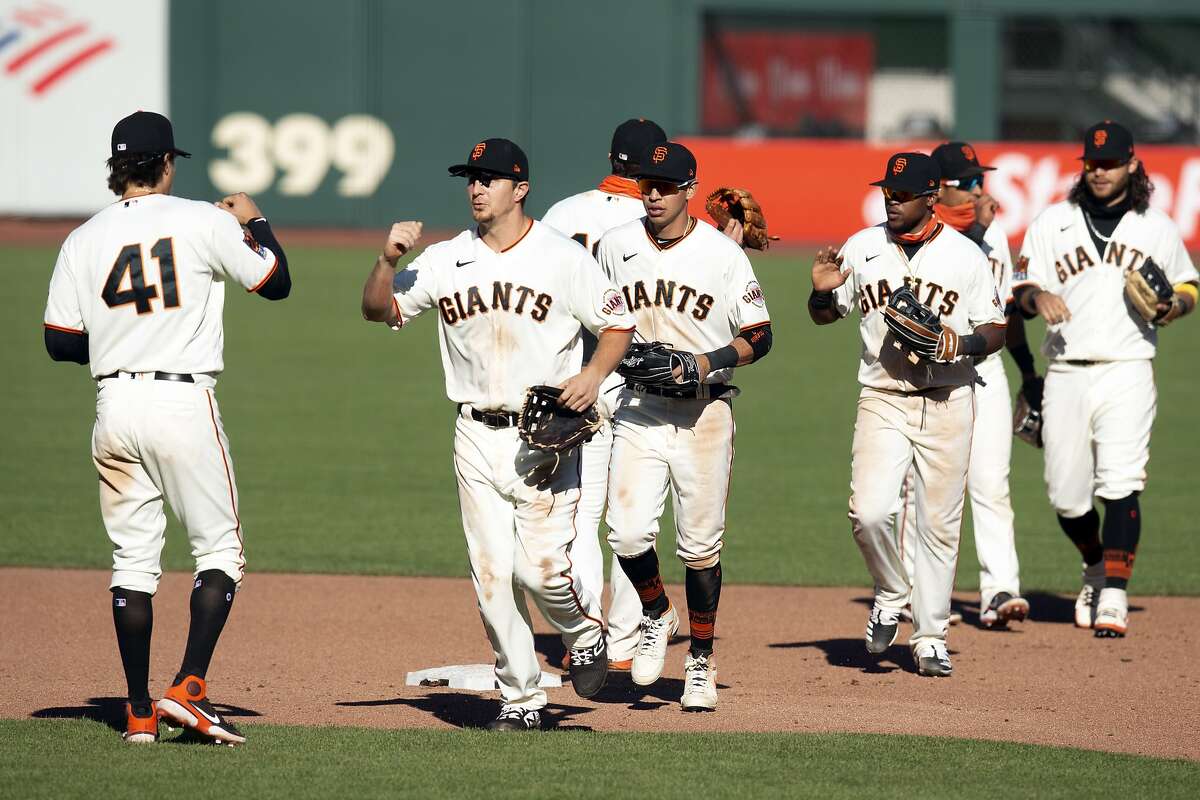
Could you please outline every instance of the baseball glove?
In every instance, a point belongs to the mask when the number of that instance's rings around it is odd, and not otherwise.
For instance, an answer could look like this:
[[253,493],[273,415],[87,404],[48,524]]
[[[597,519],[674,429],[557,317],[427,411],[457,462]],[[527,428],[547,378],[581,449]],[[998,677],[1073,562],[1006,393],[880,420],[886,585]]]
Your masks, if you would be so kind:
[[958,334],[942,325],[936,313],[921,302],[907,285],[892,292],[883,311],[885,323],[896,339],[900,341],[907,350],[923,360],[941,363],[948,363],[958,359],[959,339]]
[[527,389],[524,403],[518,419],[518,431],[523,441],[533,449],[551,452],[565,452],[590,440],[601,426],[600,418],[594,406],[583,412],[577,412],[559,405],[558,400],[562,393],[561,388],[545,385],[535,385]]
[[719,229],[723,230],[731,218],[739,220],[743,226],[743,245],[758,250],[767,250],[770,240],[778,240],[779,236],[769,236],[767,230],[767,224],[761,207],[748,190],[735,188],[721,187],[709,194],[706,200],[705,209]]
[[[1166,273],[1148,256],[1138,269],[1128,271],[1125,276],[1125,294],[1137,312],[1149,323],[1155,323],[1168,313],[1174,292]],[[1168,304],[1168,308],[1162,312],[1157,307],[1159,303]]]
[[[697,387],[704,376],[699,376],[696,356],[692,353],[673,349],[670,345],[660,342],[633,342],[616,369],[617,373],[626,379],[626,383],[635,383],[644,385],[685,389]],[[674,371],[678,367],[682,373],[679,379],[675,378]]]

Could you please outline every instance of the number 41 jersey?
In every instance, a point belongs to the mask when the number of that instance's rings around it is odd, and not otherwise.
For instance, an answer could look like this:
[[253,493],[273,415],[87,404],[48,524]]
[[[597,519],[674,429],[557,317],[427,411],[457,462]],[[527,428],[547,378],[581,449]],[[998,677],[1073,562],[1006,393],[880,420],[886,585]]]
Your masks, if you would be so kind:
[[154,194],[114,202],[72,232],[61,248],[51,281],[44,321],[46,327],[89,334],[90,368],[94,377],[120,370],[134,372],[219,373],[223,368],[223,312],[225,281],[231,280],[253,292],[268,279],[277,266],[276,255],[250,238],[232,215],[210,203]]

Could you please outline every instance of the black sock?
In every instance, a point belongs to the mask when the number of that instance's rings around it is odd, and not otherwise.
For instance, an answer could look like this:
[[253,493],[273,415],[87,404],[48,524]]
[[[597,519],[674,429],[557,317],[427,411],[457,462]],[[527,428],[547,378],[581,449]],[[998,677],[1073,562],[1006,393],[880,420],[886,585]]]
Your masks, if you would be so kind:
[[115,587],[112,591],[113,599],[113,618],[122,662],[126,678],[128,697],[135,710],[141,716],[148,714],[150,699],[148,684],[151,638],[153,623],[152,596],[148,593]]
[[1079,550],[1086,565],[1091,566],[1101,562],[1103,558],[1103,549],[1100,539],[1100,518],[1094,507],[1081,517],[1073,518],[1065,518],[1059,514],[1058,519],[1061,528]]
[[1125,589],[1131,576],[1135,555],[1140,536],[1140,509],[1137,492],[1120,499],[1104,501],[1106,509],[1103,527],[1103,555],[1105,566],[1105,587]]
[[657,619],[669,608],[670,604],[662,583],[656,550],[652,547],[645,552],[633,557],[617,557],[621,567],[638,593],[645,614],[653,619]]
[[190,601],[191,621],[186,649],[177,682],[189,675],[205,678],[218,639],[230,612],[236,589],[236,582],[221,570],[207,570],[197,575]]
[[701,569],[686,569],[685,584],[686,588],[690,629],[690,651],[695,656],[712,653],[715,633],[715,623],[721,590],[722,576],[720,563],[709,568]]

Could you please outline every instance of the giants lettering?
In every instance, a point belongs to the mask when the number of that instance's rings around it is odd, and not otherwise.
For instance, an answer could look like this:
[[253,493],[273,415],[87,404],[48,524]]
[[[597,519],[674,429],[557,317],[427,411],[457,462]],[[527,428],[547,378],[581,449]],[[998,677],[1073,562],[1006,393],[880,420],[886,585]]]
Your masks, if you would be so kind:
[[480,314],[486,314],[490,311],[510,311],[523,315],[531,297],[534,298],[529,315],[536,322],[544,322],[553,303],[551,296],[526,286],[515,286],[517,295],[515,306],[513,302],[513,293],[514,287],[512,283],[495,281],[492,288],[490,308],[484,298],[484,294],[475,286],[468,287],[465,293],[455,292],[452,297],[440,297],[437,303],[443,322],[448,325],[454,325]]
[[1071,255],[1064,253],[1055,263],[1055,271],[1061,283],[1065,283],[1069,277],[1082,273],[1086,267],[1091,267],[1095,266],[1085,247],[1081,245],[1075,248],[1074,263]]
[[[911,289],[921,302],[933,309],[940,300],[937,310],[940,316],[952,314],[960,298],[960,294],[953,290],[948,290],[933,282],[926,283],[920,278],[904,277],[904,284]],[[887,305],[892,290],[886,279],[880,279],[874,284],[864,282],[860,296],[860,312],[865,315],[878,308]]]
[[707,318],[715,302],[713,296],[701,293],[697,290],[686,285],[679,285],[674,281],[667,281],[660,278],[656,284],[653,302],[643,281],[638,281],[633,284],[632,289],[628,285],[621,287],[627,306],[634,311],[651,306],[665,308],[671,308],[680,313],[689,313],[689,302],[691,305],[690,313],[699,322]]

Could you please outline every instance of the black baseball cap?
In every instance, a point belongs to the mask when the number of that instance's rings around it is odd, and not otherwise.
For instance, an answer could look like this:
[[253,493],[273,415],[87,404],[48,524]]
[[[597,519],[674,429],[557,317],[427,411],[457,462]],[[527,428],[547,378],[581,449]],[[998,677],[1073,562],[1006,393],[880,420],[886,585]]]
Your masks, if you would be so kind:
[[902,152],[893,155],[889,158],[884,178],[869,185],[901,191],[907,191],[918,195],[929,194],[937,191],[941,177],[941,172],[937,162],[929,155],[913,152]]
[[614,131],[610,148],[609,159],[626,163],[630,163],[650,146],[665,143],[668,139],[663,129],[655,122],[641,118],[627,120],[620,124]]
[[111,155],[115,158],[119,156],[139,154],[156,154],[167,153],[190,158],[191,154],[175,147],[172,125],[166,117],[157,113],[140,110],[118,121],[113,130],[111,140]]
[[1089,128],[1084,135],[1084,152],[1080,160],[1106,160],[1127,161],[1134,156],[1134,141],[1131,132],[1120,124],[1108,119]]
[[463,176],[470,172],[489,173],[500,177],[511,178],[517,181],[529,181],[529,166],[527,157],[520,147],[508,139],[500,138],[489,138],[474,145],[465,164],[452,165],[448,170],[451,176]]
[[981,165],[974,148],[966,142],[956,141],[943,143],[934,149],[931,156],[937,163],[941,173],[940,180],[955,180],[973,177],[995,169],[994,167]]
[[682,184],[695,181],[697,176],[697,163],[693,154],[682,144],[667,141],[662,143],[649,145],[639,154],[637,174],[633,177],[640,179],[660,179],[678,184]]

